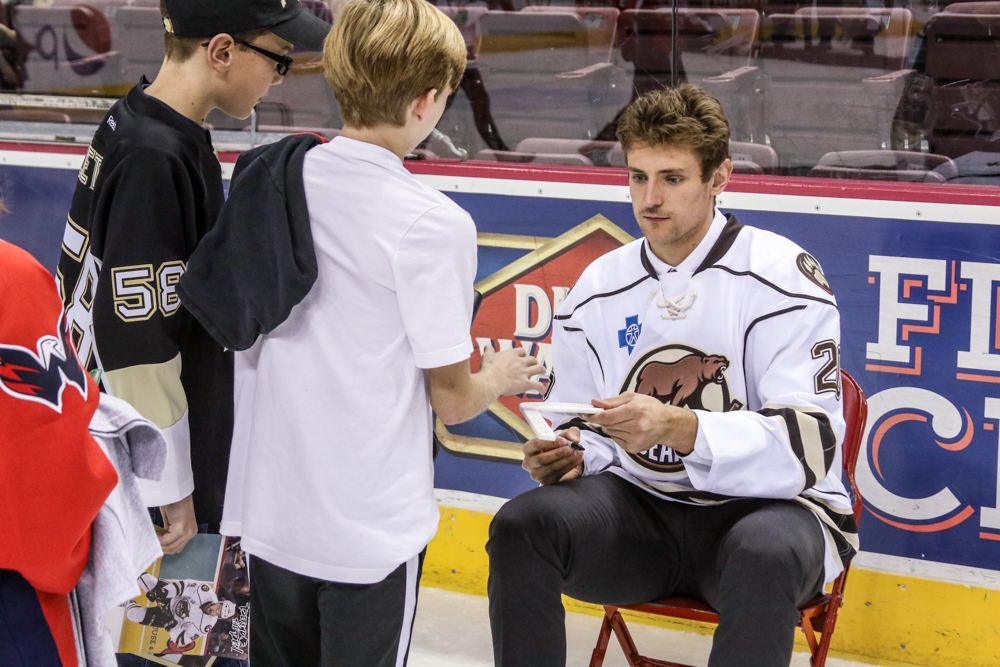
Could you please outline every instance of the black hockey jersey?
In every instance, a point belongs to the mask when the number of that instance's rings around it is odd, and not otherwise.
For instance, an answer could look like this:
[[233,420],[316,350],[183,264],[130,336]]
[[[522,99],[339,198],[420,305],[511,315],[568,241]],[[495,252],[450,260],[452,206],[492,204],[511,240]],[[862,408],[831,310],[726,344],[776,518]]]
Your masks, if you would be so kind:
[[147,83],[144,79],[110,110],[95,135],[81,169],[65,231],[57,278],[78,354],[105,391],[125,399],[163,431],[169,446],[167,469],[161,481],[142,488],[145,501],[151,507],[181,500],[194,489],[195,510],[199,523],[218,523],[221,517],[232,427],[232,354],[223,350],[181,305],[175,288],[197,243],[213,227],[224,200],[221,167],[207,131],[143,91]]

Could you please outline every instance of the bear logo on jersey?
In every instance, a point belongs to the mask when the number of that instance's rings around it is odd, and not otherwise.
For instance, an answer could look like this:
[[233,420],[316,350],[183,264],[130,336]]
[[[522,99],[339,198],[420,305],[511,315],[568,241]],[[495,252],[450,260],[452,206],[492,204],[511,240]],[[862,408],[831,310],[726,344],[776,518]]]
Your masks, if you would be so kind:
[[808,253],[803,252],[798,255],[796,262],[800,271],[812,282],[828,293],[832,295],[833,291],[826,278],[818,261]]
[[[620,390],[621,393],[632,392],[648,395],[673,406],[714,411],[727,411],[741,409],[743,402],[731,398],[725,374],[730,362],[727,356],[707,353],[694,347],[682,344],[669,344],[654,348],[641,356],[628,372]],[[677,472],[683,470],[683,464],[674,450],[658,445],[638,454],[628,454],[632,459],[644,467],[657,472]]]
[[86,401],[88,388],[86,376],[68,336],[64,316],[60,315],[57,327],[59,338],[50,335],[42,336],[36,343],[37,353],[17,345],[0,345],[0,389],[15,398],[41,403],[61,414],[62,410],[64,389],[69,385],[74,386]]
[[713,383],[722,384],[725,380],[724,373],[730,362],[725,356],[717,355],[704,356],[692,354],[673,362],[652,362],[643,367],[638,376],[636,392],[654,397],[670,405],[702,409],[701,395],[706,385]]

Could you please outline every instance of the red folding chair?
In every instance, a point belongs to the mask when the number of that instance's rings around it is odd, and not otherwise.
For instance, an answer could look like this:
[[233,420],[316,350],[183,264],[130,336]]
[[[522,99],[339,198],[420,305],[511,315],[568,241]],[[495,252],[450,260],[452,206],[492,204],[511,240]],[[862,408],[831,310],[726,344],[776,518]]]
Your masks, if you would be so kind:
[[[602,667],[612,630],[617,637],[630,667],[690,667],[679,663],[649,658],[639,654],[619,609],[626,609],[661,616],[718,624],[718,614],[704,602],[684,598],[667,598],[652,603],[616,606],[604,606],[605,614],[597,645],[593,652],[590,667]],[[814,667],[824,667],[839,610],[843,603],[843,593],[849,569],[849,565],[834,581],[832,591],[816,597],[800,608],[801,616],[799,624],[807,640],[811,654],[810,664]],[[842,387],[847,430],[842,450],[843,465],[853,497],[852,508],[856,521],[860,522],[862,499],[855,481],[855,469],[867,417],[867,401],[861,388],[846,371],[841,371]]]

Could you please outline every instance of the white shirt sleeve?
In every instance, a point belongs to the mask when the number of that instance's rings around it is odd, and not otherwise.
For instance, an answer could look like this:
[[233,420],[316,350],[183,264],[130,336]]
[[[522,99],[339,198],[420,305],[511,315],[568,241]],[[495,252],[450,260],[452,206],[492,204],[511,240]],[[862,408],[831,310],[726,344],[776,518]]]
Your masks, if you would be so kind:
[[691,483],[699,490],[741,497],[792,498],[823,480],[829,473],[840,474],[840,448],[845,430],[839,386],[839,353],[834,352],[839,344],[839,314],[834,307],[823,304],[810,304],[804,308],[762,321],[752,329],[747,345],[746,369],[748,400],[752,410],[720,413],[697,411],[699,425],[694,451],[683,459]]
[[428,211],[415,222],[401,240],[392,263],[397,296],[404,327],[418,367],[428,369],[454,364],[468,358],[472,351],[471,327],[474,285],[477,266],[477,238],[473,220],[463,211],[443,205]]
[[137,478],[138,485],[146,507],[160,507],[175,503],[191,495],[194,490],[194,483],[190,449],[190,433],[187,409],[181,418],[171,426],[160,429],[166,444],[166,458],[162,474],[159,480],[152,480]]
[[[554,323],[552,336],[553,384],[546,401],[590,404],[593,398],[604,398],[601,388],[604,384],[603,371],[600,362],[587,343],[586,333],[575,325],[572,319]],[[618,463],[617,447],[611,441],[596,431],[598,427],[585,424],[582,420],[571,415],[550,413],[546,415],[556,430],[576,425],[581,428],[581,443],[584,447],[584,475],[597,474]]]

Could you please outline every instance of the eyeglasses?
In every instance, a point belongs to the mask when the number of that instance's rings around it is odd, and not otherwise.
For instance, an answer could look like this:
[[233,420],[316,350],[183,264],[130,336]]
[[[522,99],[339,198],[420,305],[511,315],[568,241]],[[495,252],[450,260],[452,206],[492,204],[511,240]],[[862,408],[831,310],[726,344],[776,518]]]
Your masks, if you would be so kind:
[[[234,42],[242,45],[276,62],[278,74],[283,77],[287,74],[294,61],[291,57],[278,54],[256,46],[238,38],[233,37]],[[206,42],[201,44],[202,47],[207,47],[211,42]]]

